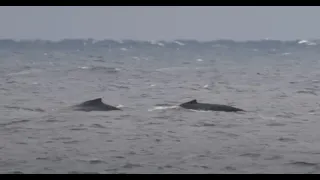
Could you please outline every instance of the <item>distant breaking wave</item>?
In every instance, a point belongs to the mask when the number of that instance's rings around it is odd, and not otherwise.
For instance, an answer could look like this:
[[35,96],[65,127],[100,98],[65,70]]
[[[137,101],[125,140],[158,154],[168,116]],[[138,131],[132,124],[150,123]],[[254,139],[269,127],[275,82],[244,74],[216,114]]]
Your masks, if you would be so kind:
[[72,47],[77,49],[102,47],[107,48],[116,48],[120,49],[133,47],[134,48],[149,46],[160,48],[177,48],[175,47],[183,48],[187,48],[194,47],[198,46],[212,48],[231,47],[254,48],[278,48],[286,46],[287,47],[317,46],[320,46],[320,40],[294,40],[290,41],[270,40],[266,39],[253,41],[245,41],[223,40],[204,41],[192,40],[184,40],[162,41],[151,41],[129,40],[114,40],[108,39],[104,40],[84,39],[65,39],[57,41],[43,40],[24,40],[4,39],[0,39],[0,48],[40,48],[63,48]]
[[84,70],[88,69],[92,71],[102,72],[109,73],[116,73],[120,71],[120,69],[118,68],[109,67],[97,66],[89,66],[91,67],[85,66],[80,66],[77,68],[81,69],[85,69]]

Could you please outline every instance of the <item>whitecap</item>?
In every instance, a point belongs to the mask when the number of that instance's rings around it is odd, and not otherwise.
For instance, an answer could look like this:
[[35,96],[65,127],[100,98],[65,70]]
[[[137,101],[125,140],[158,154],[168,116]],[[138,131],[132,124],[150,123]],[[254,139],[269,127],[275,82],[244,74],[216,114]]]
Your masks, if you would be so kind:
[[316,43],[305,40],[301,40],[297,43],[300,44],[313,45],[318,45]]
[[124,107],[125,106],[120,104],[115,107],[120,108]]
[[135,60],[140,60],[140,58],[135,56],[131,58]]
[[176,109],[180,107],[178,106],[158,106],[154,107],[150,109],[148,109],[148,111],[161,110],[172,109]]
[[178,41],[175,41],[173,42],[181,46],[184,46],[185,44]]
[[89,67],[85,66],[80,67],[82,66],[77,67],[80,69],[89,69]]
[[163,47],[164,46],[166,46],[164,44],[159,42],[159,43],[156,44]]

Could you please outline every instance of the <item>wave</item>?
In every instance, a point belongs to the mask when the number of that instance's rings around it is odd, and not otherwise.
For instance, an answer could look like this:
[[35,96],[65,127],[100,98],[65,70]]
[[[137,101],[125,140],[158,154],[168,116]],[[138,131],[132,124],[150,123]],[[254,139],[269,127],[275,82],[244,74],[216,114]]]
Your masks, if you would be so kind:
[[3,106],[8,109],[23,110],[27,111],[40,112],[45,112],[45,110],[40,108],[28,108],[24,107],[12,106]]
[[169,41],[162,40],[154,41],[130,40],[118,40],[106,39],[102,40],[88,39],[63,39],[58,41],[46,40],[26,40],[4,39],[0,39],[0,48],[30,48],[34,47],[61,48],[71,47],[79,49],[84,48],[97,47],[112,48],[127,49],[131,47],[143,47],[148,46],[160,48],[165,48],[163,47],[171,48],[169,47],[185,48],[197,46],[214,48],[233,47],[243,47],[259,49],[260,48],[274,48],[286,46],[295,46],[299,47],[304,46],[320,46],[320,39],[308,40],[299,39],[295,40],[289,40],[285,41],[277,40],[264,39],[258,40],[238,41],[225,39],[205,41],[191,40],[185,39],[181,39]]
[[94,72],[112,73],[116,73],[120,71],[120,69],[118,68],[111,67],[95,66],[79,66],[78,68],[80,69],[93,71]]
[[175,109],[179,109],[179,106],[175,105],[158,105],[149,109],[148,110],[148,111],[163,110]]

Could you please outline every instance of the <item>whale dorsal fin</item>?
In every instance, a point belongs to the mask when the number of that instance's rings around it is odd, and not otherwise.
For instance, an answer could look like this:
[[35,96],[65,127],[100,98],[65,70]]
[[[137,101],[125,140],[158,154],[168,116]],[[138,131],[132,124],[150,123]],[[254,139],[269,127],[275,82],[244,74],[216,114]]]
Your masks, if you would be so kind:
[[81,104],[86,105],[91,105],[102,104],[102,98],[98,98],[96,99],[91,100],[87,101],[86,101],[83,103]]
[[198,103],[196,99],[192,100],[186,103],[189,104],[197,104]]

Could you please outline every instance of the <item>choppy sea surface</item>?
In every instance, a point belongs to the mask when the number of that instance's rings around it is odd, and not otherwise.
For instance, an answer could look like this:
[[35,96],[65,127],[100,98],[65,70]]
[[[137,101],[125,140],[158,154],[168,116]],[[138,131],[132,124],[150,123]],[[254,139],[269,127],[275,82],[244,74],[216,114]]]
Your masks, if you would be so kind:
[[[227,40],[204,42],[187,40],[147,42],[137,41],[96,41],[90,40],[66,40],[58,42],[0,40],[0,173],[190,173],[320,173],[320,98],[320,43],[316,41],[281,41],[269,40],[238,42]],[[195,99],[200,102],[232,105],[248,111],[244,113],[236,113],[192,111],[180,108],[179,104]],[[120,107],[124,111],[96,112],[83,112],[67,110],[66,108],[82,102],[101,97],[106,104]]]

